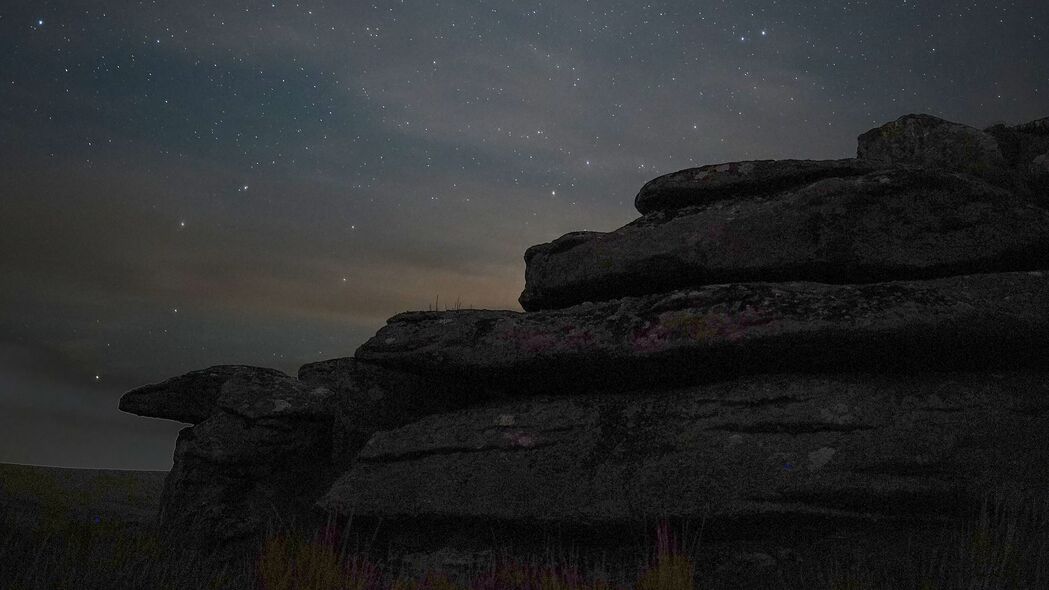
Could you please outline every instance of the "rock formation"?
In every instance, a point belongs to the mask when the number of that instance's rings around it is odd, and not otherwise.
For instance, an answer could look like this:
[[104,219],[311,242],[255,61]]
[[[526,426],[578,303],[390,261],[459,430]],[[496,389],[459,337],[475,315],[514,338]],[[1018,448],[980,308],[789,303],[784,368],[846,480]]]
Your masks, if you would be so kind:
[[658,211],[670,211],[693,206],[704,205],[723,199],[736,199],[769,195],[804,186],[825,178],[843,178],[866,174],[878,170],[878,165],[857,159],[822,161],[798,160],[772,160],[737,162],[709,165],[668,174],[649,181],[641,189],[635,199],[635,207],[643,216]]
[[[123,396],[120,408],[135,414],[194,422],[195,426],[181,430],[176,443],[173,468],[166,477],[158,522],[165,532],[179,532],[217,541],[222,545],[249,540],[262,532],[272,519],[308,515],[315,500],[336,474],[332,470],[333,413],[332,392],[324,387],[310,387],[276,370],[242,366],[218,366],[133,390]],[[179,392],[184,395],[185,408],[177,407]]]
[[255,367],[214,367],[125,393],[121,410],[194,424],[180,433],[162,501],[160,526],[187,536],[227,541],[256,538],[273,519],[310,519],[329,512],[363,523],[379,522],[405,552],[451,547],[482,549],[493,532],[539,545],[552,529],[592,547],[634,548],[635,532],[655,518],[706,520],[705,542],[762,543],[757,562],[774,563],[805,538],[815,541],[841,530],[879,546],[905,531],[968,517],[991,490],[1030,495],[1049,488],[1049,361],[1049,200],[1047,193],[1048,120],[982,131],[925,115],[911,115],[861,135],[857,159],[822,161],[785,160],[719,164],[667,174],[646,184],[636,198],[640,218],[612,232],[574,232],[527,250],[523,311],[473,310],[398,313],[351,357],[305,365],[295,377]]
[[[580,303],[670,291],[688,286],[755,281],[814,281],[843,284],[940,277],[979,272],[1039,269],[1049,257],[1049,213],[1004,190],[963,174],[899,168],[855,176],[827,178],[771,195],[744,196],[681,209],[655,211],[609,233],[569,234],[548,244],[530,247],[526,253],[526,287],[519,301],[526,311],[566,307]],[[706,196],[705,185],[697,194]]]
[[957,171],[981,175],[1006,167],[1006,162],[996,139],[991,135],[969,126],[950,122],[928,115],[909,115],[860,135],[857,155],[859,159],[884,165],[913,165],[926,168]]

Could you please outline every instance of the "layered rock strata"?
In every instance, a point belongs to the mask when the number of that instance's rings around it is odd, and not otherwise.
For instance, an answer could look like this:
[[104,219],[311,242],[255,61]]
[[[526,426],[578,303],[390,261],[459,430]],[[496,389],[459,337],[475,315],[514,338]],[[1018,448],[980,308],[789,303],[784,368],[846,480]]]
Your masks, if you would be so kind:
[[758,197],[742,196],[705,205],[648,214],[610,233],[571,233],[550,243],[531,247],[526,253],[526,287],[519,300],[526,312],[565,307],[588,301],[601,301],[624,296],[664,292],[688,286],[751,281],[815,281],[829,283],[863,283],[896,279],[921,279],[972,273],[1032,270],[1049,267],[1049,212],[974,177],[915,169],[885,169],[868,175],[823,179],[792,190]]
[[[310,387],[276,370],[243,366],[217,366],[128,392],[121,400],[121,408],[141,415],[196,422],[194,426],[181,430],[175,447],[173,467],[166,477],[158,521],[162,531],[223,544],[254,540],[273,522],[308,517],[314,502],[337,475],[332,472],[333,407],[331,391],[322,387]],[[186,408],[178,409],[175,401],[180,392]]]
[[501,309],[398,313],[351,357],[304,365],[295,379],[274,370],[237,366],[214,367],[124,394],[121,410],[194,424],[181,432],[161,505],[160,526],[196,539],[254,539],[273,521],[334,515],[386,527],[385,538],[411,552],[449,546],[482,549],[491,542],[528,539],[540,548],[550,531],[567,532],[588,547],[635,547],[635,533],[654,518],[705,520],[711,555],[726,543],[762,544],[762,563],[828,537],[866,540],[868,550],[899,545],[908,533],[971,517],[989,492],[1035,497],[1049,488],[1049,452],[1042,441],[1049,425],[1049,203],[1042,169],[1049,147],[1045,121],[980,130],[924,115],[911,115],[862,135],[856,160],[739,162],[680,171],[646,183],[635,202],[642,217],[613,232],[574,232],[527,250],[523,313]]
[[965,517],[984,489],[1003,484],[1032,491],[1049,477],[1049,449],[1042,440],[1049,423],[1049,372],[1014,371],[989,373],[959,372],[907,375],[836,374],[828,376],[758,375],[708,385],[673,388],[650,387],[618,394],[577,394],[573,392],[495,403],[427,417],[398,429],[376,433],[359,453],[356,462],[321,499],[321,505],[338,512],[395,517],[450,514],[488,522],[541,520],[610,526],[642,518],[662,516],[730,521],[771,514],[868,519],[944,519]]
[[842,178],[866,174],[878,170],[878,165],[856,159],[836,160],[770,160],[735,162],[702,166],[661,176],[645,184],[635,198],[635,207],[642,215],[709,204],[720,200],[764,196],[802,187],[824,178]]

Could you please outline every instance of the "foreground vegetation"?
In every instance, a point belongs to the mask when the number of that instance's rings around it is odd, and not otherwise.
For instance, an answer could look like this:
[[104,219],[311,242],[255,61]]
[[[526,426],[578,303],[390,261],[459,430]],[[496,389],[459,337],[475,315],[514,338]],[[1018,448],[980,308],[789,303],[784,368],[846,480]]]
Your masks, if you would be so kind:
[[[695,558],[703,549],[701,534],[685,551],[665,523],[660,523],[651,553],[632,564],[579,566],[573,559],[549,560],[542,564],[534,557],[515,556],[500,547],[487,564],[459,577],[431,570],[411,578],[378,558],[370,548],[349,547],[347,529],[338,539],[329,526],[308,536],[288,530],[271,532],[255,553],[221,564],[204,554],[165,543],[144,528],[100,521],[54,523],[29,531],[9,514],[0,514],[0,578],[9,589],[134,589],[375,590],[681,590],[743,587],[742,582],[718,579],[713,572],[697,571]],[[758,575],[747,587],[818,590],[913,589],[1036,589],[1049,587],[1049,501],[1010,503],[995,495],[985,501],[978,518],[959,528],[940,531],[941,545],[900,547],[896,559],[876,563],[860,552],[845,560],[830,560],[826,555],[801,553],[799,562]]]

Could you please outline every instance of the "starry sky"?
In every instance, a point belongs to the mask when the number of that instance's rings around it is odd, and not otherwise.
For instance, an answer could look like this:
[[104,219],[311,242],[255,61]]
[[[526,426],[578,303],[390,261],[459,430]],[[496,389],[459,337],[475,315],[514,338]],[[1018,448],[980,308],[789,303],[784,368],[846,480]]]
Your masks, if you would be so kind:
[[665,2],[392,0],[380,2],[100,1],[5,0],[0,7],[0,411],[0,462],[91,468],[168,469],[179,424],[119,413],[118,398],[127,389],[219,363],[270,366],[294,374],[300,364],[350,355],[391,316],[402,311],[465,307],[520,310],[525,248],[576,230],[613,230],[637,217],[632,198],[646,180],[687,167],[747,159],[852,157],[859,133],[908,113],[923,112],[981,127],[998,122],[1013,124],[1049,115],[1049,6],[1042,0],[983,2],[892,0],[863,2],[710,0]]

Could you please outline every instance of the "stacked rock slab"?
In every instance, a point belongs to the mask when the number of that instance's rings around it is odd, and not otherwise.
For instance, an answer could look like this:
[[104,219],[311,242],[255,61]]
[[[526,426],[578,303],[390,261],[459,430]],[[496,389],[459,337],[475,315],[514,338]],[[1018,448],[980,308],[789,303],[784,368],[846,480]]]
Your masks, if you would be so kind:
[[1004,157],[1013,171],[1013,177],[1023,179],[1015,183],[1034,196],[1042,203],[1049,203],[1049,118],[1045,118],[1015,126],[996,125],[984,130],[995,138]]
[[355,458],[356,453],[374,432],[399,427],[427,414],[466,407],[473,400],[469,389],[344,358],[308,364],[300,368],[297,380],[275,369],[231,365],[211,367],[126,392],[119,403],[121,411],[194,424],[178,433],[173,466],[166,479],[158,521],[161,530],[184,541],[222,547],[228,556],[251,546],[272,528],[294,524],[310,526],[324,521],[313,505]]
[[692,194],[677,189],[679,208],[653,211],[609,233],[569,234],[550,243],[529,248],[526,254],[526,286],[519,303],[528,311],[566,307],[580,303],[670,291],[693,285],[740,282],[801,280],[841,284],[920,279],[984,272],[1039,269],[1049,251],[1049,212],[998,187],[964,174],[912,168],[886,168],[863,175],[827,178],[769,195],[743,190],[734,198],[707,202],[707,183],[701,177]]
[[[1049,216],[1036,196],[1011,184],[1014,162],[998,154],[994,138],[978,130],[922,116],[903,119],[861,138],[860,159],[824,162],[746,162],[682,171],[647,184],[636,199],[643,217],[612,233],[575,232],[526,252],[525,313],[472,310],[400,313],[354,354],[357,359],[430,378],[448,378],[514,396],[375,434],[319,505],[341,513],[399,519],[398,526],[452,521],[522,535],[544,523],[572,523],[572,529],[624,536],[629,526],[659,515],[705,521],[726,534],[764,537],[788,523],[835,522],[854,531],[870,530],[871,522],[940,522],[972,514],[991,489],[1035,494],[1049,483],[1040,434],[1049,424],[1045,398],[1049,334]],[[982,154],[985,166],[973,168],[958,141]],[[916,146],[874,145],[895,138]]]
[[379,523],[406,552],[453,546],[480,550],[507,541],[540,546],[551,531],[593,546],[635,549],[636,534],[658,517],[706,522],[704,544],[723,538],[759,543],[768,558],[810,533],[813,540],[844,531],[886,547],[897,533],[971,516],[992,489],[1028,496],[1049,488],[1049,362],[1049,216],[1036,174],[1043,124],[979,130],[922,115],[909,116],[862,135],[857,159],[825,161],[763,161],[713,165],[669,174],[644,185],[635,202],[642,217],[613,232],[575,232],[527,250],[523,312],[490,310],[398,313],[350,358],[304,365],[295,379],[268,369],[217,367],[127,393],[120,406],[127,411],[195,423],[180,435],[160,523],[200,534],[257,534],[272,516],[330,513],[353,518],[354,527]]
[[140,415],[170,419],[195,424],[180,431],[175,447],[173,467],[166,478],[159,515],[159,525],[165,533],[216,544],[232,552],[240,548],[239,544],[254,541],[274,521],[309,516],[312,504],[336,475],[332,470],[332,391],[321,387],[309,387],[276,370],[245,366],[216,366],[130,391],[121,398],[120,409]]
[[515,392],[516,399],[433,416],[371,437],[352,466],[321,502],[341,513],[411,517],[447,515],[497,522],[521,522],[530,519],[609,525],[662,514],[699,519],[710,509],[720,519],[755,518],[766,512],[845,517],[958,517],[994,481],[1030,490],[1049,481],[1049,450],[1039,440],[1049,422],[1045,358],[1049,352],[1049,273],[1037,271],[959,276],[935,280],[843,285],[796,282],[717,285],[534,313],[461,311],[400,314],[356,352],[359,359],[421,374],[446,374]]

